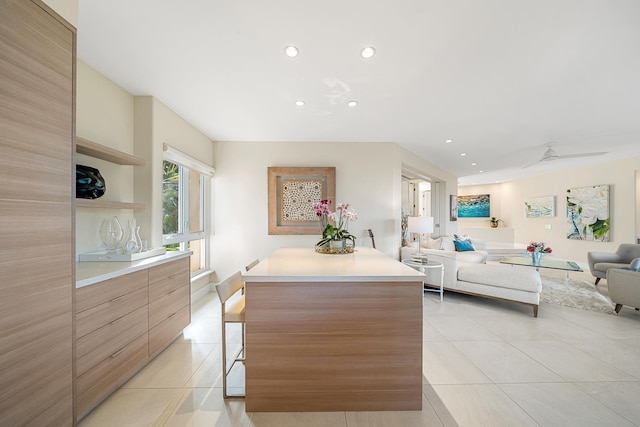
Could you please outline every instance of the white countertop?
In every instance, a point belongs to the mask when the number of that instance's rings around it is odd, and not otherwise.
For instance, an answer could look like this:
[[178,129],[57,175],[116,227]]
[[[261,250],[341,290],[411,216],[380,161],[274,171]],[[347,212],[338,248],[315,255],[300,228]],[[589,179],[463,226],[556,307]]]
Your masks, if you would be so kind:
[[369,248],[356,248],[353,254],[321,254],[316,252],[312,246],[308,248],[285,248],[279,249],[243,275],[245,282],[347,282],[421,281],[425,278],[423,274],[375,249]]
[[145,269],[184,257],[190,257],[191,251],[170,251],[165,254],[131,262],[76,262],[76,288],[82,287],[137,271]]

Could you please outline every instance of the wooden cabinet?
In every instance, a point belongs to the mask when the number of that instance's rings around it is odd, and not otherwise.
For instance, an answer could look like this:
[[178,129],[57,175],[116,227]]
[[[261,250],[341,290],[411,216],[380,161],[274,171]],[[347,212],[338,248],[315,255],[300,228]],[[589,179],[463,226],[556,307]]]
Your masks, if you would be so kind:
[[153,354],[160,350],[167,342],[167,340],[179,333],[185,325],[190,323],[190,293],[189,280],[190,276],[189,259],[185,258],[169,264],[165,264],[149,269],[149,353]]
[[77,378],[76,401],[76,414],[83,416],[139,370],[171,342],[190,322],[190,280],[189,257],[187,256],[144,269],[78,288],[76,292],[76,372]]
[[73,344],[74,234],[73,195],[75,90],[75,54],[76,30],[41,1],[15,0],[1,0],[0,5],[0,225],[2,236],[0,256],[0,426],[42,425],[68,426],[73,424]]

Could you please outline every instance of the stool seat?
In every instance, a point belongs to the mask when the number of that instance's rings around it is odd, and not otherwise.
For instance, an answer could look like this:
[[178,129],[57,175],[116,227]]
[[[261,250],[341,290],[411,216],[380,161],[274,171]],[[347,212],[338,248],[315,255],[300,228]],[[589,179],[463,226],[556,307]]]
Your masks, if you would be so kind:
[[243,294],[237,301],[230,303],[226,306],[225,317],[225,322],[245,322],[245,295]]

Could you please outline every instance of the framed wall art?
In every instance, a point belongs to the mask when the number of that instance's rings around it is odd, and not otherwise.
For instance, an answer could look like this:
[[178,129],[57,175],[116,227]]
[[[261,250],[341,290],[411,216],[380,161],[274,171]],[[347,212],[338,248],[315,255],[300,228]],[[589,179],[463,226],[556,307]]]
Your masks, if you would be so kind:
[[335,202],[335,167],[268,167],[268,235],[275,235],[291,234],[296,235],[322,234],[321,224],[313,209],[313,204],[321,200],[329,200],[333,206]]
[[459,196],[454,195],[450,195],[450,221],[457,221],[458,217],[458,204],[457,197]]
[[548,217],[552,217],[556,215],[555,210],[555,196],[544,196],[546,197],[541,197],[526,199],[524,203],[525,211],[525,217],[529,218]]
[[481,194],[479,195],[475,195],[457,196],[458,210],[457,208],[459,218],[486,218],[490,217],[490,194]]
[[595,186],[567,189],[567,238],[574,240],[584,240],[609,242],[610,223],[609,200],[609,185],[597,185]]

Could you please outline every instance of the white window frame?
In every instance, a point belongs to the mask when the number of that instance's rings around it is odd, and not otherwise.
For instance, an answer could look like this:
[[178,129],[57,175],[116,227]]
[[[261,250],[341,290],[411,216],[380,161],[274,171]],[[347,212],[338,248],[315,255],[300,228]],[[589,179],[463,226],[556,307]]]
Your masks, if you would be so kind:
[[[162,245],[180,244],[180,250],[188,250],[188,242],[195,240],[203,240],[200,250],[201,257],[200,262],[201,269],[190,273],[195,276],[204,271],[209,269],[209,261],[210,235],[209,231],[210,225],[209,217],[211,204],[209,199],[211,192],[212,178],[215,171],[212,167],[197,160],[164,143],[164,150],[163,161],[168,161],[180,167],[179,209],[179,233],[163,234]],[[199,173],[201,182],[200,189],[200,198],[202,231],[190,232],[189,215],[189,184],[190,177],[189,173],[182,173],[185,168]]]

